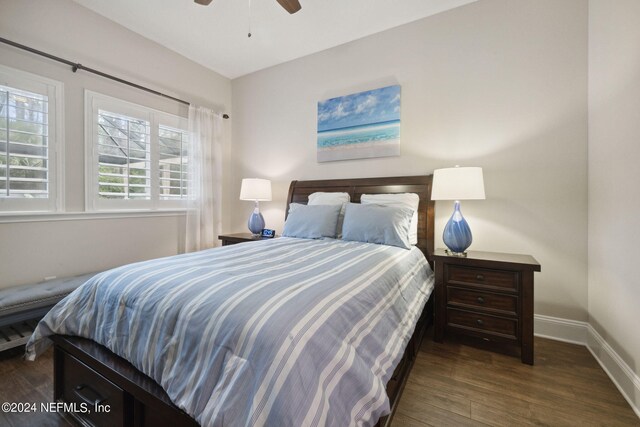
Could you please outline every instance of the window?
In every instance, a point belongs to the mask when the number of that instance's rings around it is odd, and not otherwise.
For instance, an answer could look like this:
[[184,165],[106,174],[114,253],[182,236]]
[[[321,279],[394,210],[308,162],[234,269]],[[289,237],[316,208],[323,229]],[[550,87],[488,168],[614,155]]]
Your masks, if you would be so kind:
[[186,119],[88,91],[86,95],[87,123],[87,152],[92,154],[87,157],[87,210],[124,209],[153,209],[174,208],[184,206],[188,193],[189,138],[186,130]]
[[108,199],[150,199],[150,123],[145,120],[141,120],[106,111],[98,110],[98,141],[97,145],[98,157],[98,197]]
[[159,196],[161,200],[170,200],[183,199],[187,197],[188,181],[188,161],[189,157],[188,146],[189,137],[187,132],[183,130],[162,125],[159,125],[159,184],[160,192]]
[[62,84],[39,76],[6,67],[0,66],[0,211],[53,211],[61,207],[62,185],[61,169],[57,168],[58,158],[62,150],[61,126],[58,114],[62,112]]

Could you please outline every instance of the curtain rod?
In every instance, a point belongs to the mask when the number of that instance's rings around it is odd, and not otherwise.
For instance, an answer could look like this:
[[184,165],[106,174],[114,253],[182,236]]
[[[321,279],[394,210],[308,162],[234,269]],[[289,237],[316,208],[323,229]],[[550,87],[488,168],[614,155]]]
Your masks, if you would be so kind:
[[[75,73],[79,70],[83,70],[100,76],[138,89],[187,105],[191,105],[190,102],[177,98],[149,88],[140,85],[120,78],[82,65],[54,55],[20,44],[4,38],[0,37],[0,42],[4,43],[9,45],[50,59],[70,66],[73,73]],[[225,119],[229,119],[229,114],[224,114],[221,116]]]

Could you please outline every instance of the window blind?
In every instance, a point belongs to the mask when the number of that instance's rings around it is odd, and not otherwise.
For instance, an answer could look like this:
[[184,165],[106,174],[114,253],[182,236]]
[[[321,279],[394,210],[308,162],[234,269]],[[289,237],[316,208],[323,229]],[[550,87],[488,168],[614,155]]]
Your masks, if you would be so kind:
[[159,125],[159,199],[164,200],[184,199],[187,198],[189,178],[188,171],[189,145],[188,132],[183,130],[169,127],[163,125]]
[[98,110],[98,139],[97,143],[98,157],[98,177],[99,197],[109,199],[137,199],[148,200],[151,196],[150,190],[151,186],[150,177],[151,166],[150,157],[150,122],[102,110]]
[[48,119],[49,107],[48,96],[0,85],[0,197],[7,198],[49,198],[48,130]]

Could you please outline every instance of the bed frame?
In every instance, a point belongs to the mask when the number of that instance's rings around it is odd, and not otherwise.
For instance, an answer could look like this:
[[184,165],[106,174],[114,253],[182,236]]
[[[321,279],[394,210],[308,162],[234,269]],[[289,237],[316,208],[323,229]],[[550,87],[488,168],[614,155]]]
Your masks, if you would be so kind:
[[[77,337],[55,335],[51,337],[54,343],[54,400],[71,404],[86,405],[91,412],[68,412],[83,426],[155,426],[160,425],[197,426],[196,421],[172,403],[166,393],[154,380],[142,373],[129,363],[106,348],[90,340]],[[349,193],[352,202],[359,202],[362,194],[417,193],[420,198],[418,217],[418,246],[433,267],[434,239],[434,202],[430,200],[432,176],[417,176],[303,181],[291,181],[287,200],[287,213],[290,203],[307,203],[308,195],[316,191]],[[425,331],[433,317],[433,292],[418,322],[401,360],[387,385],[387,391],[391,404],[391,413],[378,421],[377,427],[389,427]]]

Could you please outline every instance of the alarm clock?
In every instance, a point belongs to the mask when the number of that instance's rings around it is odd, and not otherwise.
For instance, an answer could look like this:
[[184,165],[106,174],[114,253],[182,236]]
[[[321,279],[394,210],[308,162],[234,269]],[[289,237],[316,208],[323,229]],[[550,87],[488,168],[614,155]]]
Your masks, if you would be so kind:
[[261,233],[261,236],[265,238],[271,238],[275,237],[275,230],[271,229],[263,229]]

